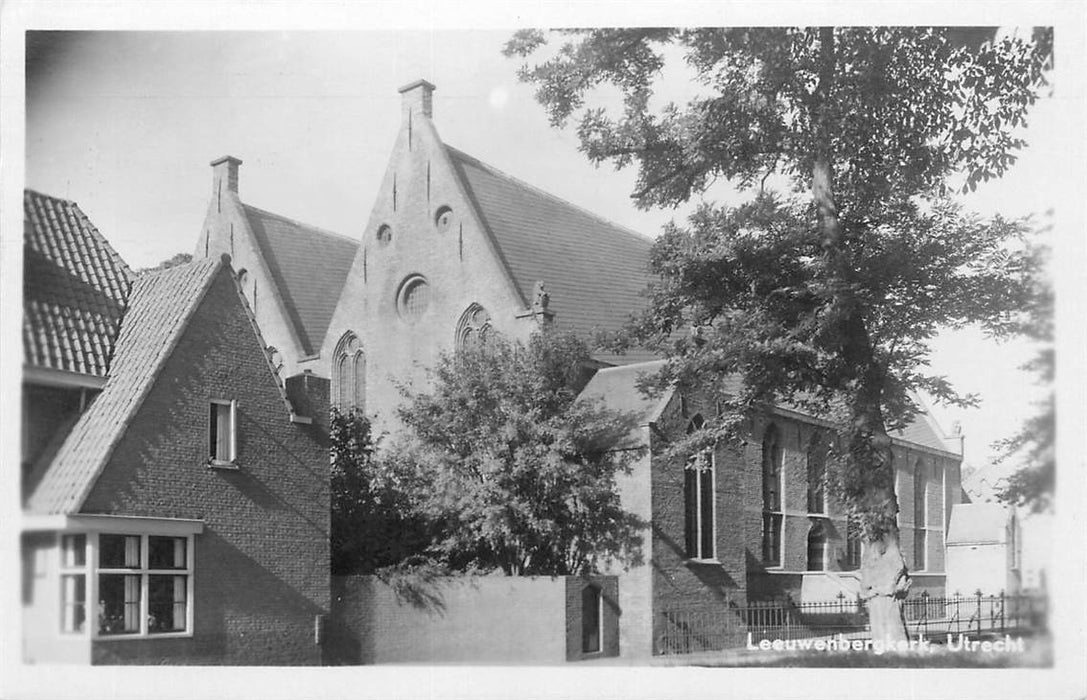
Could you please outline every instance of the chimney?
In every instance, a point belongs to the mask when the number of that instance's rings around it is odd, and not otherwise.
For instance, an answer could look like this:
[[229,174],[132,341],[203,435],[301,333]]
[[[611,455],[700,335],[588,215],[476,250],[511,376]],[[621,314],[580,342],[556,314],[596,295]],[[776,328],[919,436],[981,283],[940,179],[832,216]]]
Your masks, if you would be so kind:
[[404,86],[398,89],[402,96],[402,111],[405,118],[413,114],[420,114],[428,118],[432,118],[432,96],[435,86],[429,82],[421,79]]
[[238,169],[242,162],[240,159],[227,155],[211,162],[213,170],[213,196],[219,197],[223,191],[229,191],[238,194]]

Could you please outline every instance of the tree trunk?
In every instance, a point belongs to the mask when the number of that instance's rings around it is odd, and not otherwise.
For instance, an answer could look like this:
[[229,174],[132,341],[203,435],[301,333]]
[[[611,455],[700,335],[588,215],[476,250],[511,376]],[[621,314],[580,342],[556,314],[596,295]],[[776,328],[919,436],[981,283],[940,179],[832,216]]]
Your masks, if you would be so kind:
[[819,78],[813,98],[816,139],[812,170],[812,196],[818,212],[822,246],[828,273],[834,281],[833,313],[838,317],[838,341],[844,367],[852,369],[851,423],[847,430],[848,482],[844,496],[860,517],[865,546],[861,569],[861,597],[867,601],[873,639],[898,641],[908,638],[901,606],[911,581],[900,548],[894,480],[893,456],[882,413],[882,399],[885,375],[875,355],[860,304],[850,291],[852,265],[845,245],[834,190],[834,175],[832,150],[833,118],[829,110],[835,80],[836,62],[833,27],[821,27],[820,32],[820,61]]

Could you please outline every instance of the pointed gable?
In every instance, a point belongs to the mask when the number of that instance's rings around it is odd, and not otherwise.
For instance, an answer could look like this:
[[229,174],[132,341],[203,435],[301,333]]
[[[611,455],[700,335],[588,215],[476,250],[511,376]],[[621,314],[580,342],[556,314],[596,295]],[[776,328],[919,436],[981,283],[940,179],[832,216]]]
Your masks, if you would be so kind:
[[118,340],[109,378],[102,392],[80,418],[41,477],[28,501],[30,512],[49,514],[77,512],[143,400],[185,328],[188,321],[217,274],[231,274],[228,265],[220,260],[201,260],[141,276],[134,282]]
[[649,280],[647,265],[652,241],[505,174],[456,149],[446,146],[446,151],[468,196],[492,238],[520,293],[527,304],[532,304],[536,282],[543,280],[550,295],[550,310],[555,312],[555,322],[565,328],[586,336],[595,329],[616,330],[645,305],[643,294]]
[[30,367],[68,371],[100,377],[106,376],[134,274],[75,203],[25,189],[24,195],[24,313],[22,337],[25,360]]
[[348,238],[271,213],[243,203],[246,218],[304,351],[312,355],[319,351],[358,248],[358,243]]

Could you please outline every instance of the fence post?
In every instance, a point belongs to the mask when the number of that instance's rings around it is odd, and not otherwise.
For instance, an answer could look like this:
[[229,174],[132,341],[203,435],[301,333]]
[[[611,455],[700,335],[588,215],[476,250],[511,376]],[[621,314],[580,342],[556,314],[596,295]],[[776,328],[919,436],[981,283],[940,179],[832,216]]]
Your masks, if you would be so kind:
[[1005,633],[1005,591],[1001,588],[1000,595],[1000,629],[1001,633]]
[[976,601],[976,613],[977,619],[976,630],[979,637],[981,633],[981,613],[982,593],[980,588],[975,591]]

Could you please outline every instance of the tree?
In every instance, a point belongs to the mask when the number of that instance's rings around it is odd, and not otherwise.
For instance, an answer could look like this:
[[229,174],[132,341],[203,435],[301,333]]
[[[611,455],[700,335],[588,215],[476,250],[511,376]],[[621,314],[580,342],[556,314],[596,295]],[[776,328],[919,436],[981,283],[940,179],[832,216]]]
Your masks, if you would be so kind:
[[485,345],[442,356],[433,371],[433,390],[412,394],[398,413],[412,438],[395,449],[412,498],[412,510],[433,525],[429,554],[452,570],[500,570],[509,575],[564,575],[597,571],[610,560],[624,565],[638,560],[640,519],[621,509],[615,479],[638,453],[628,441],[636,425],[633,418],[576,398],[584,383],[589,354],[586,344],[569,335],[550,331],[534,334],[527,343],[511,342],[495,334]]
[[[1052,389],[1055,377],[1054,318],[1052,287],[1040,279],[1033,306],[1021,326],[1008,330],[1014,333],[1034,340],[1040,345],[1037,355],[1021,369],[1034,373],[1042,384],[1050,389],[1038,406],[1038,413],[1027,419],[1014,435],[997,443],[995,447],[1000,450],[1000,461],[1018,462],[1021,467],[1007,478],[998,494],[1000,499],[1017,506],[1028,506],[1037,513],[1053,507],[1056,464],[1056,428],[1055,397]],[[1034,252],[1041,262],[1048,256],[1048,248],[1037,248]]]
[[[740,439],[751,415],[773,403],[787,402],[839,419],[833,464],[841,497],[860,526],[863,540],[862,587],[876,638],[905,639],[901,609],[910,581],[899,543],[890,430],[905,425],[918,410],[911,393],[923,389],[943,402],[968,403],[945,379],[925,372],[928,342],[939,328],[980,322],[994,329],[1013,323],[1031,290],[1032,264],[1018,249],[1025,226],[998,218],[986,222],[964,214],[949,196],[1004,173],[1024,143],[1016,134],[1043,82],[1052,33],[1039,30],[1031,40],[1008,35],[972,46],[956,45],[948,31],[936,28],[815,28],[616,29],[562,32],[568,40],[546,60],[519,70],[558,128],[576,116],[581,149],[592,162],[638,168],[634,202],[642,208],[679,206],[723,178],[750,198],[737,208],[701,204],[685,228],[670,224],[656,242],[649,262],[656,277],[648,309],[628,339],[661,349],[669,359],[660,381],[713,392],[721,399],[722,415],[708,422],[701,440]],[[681,51],[700,94],[684,105],[653,106],[654,88],[665,62],[665,48]],[[506,55],[528,57],[548,43],[543,31],[519,31],[507,44]],[[621,114],[585,105],[599,85],[611,85],[622,94]],[[725,377],[741,375],[744,389],[727,395]],[[783,193],[767,188],[767,182],[786,182]]]
[[191,262],[192,260],[192,255],[187,253],[178,253],[171,257],[161,262],[154,267],[141,269],[138,273],[142,274],[163,270]]
[[369,420],[357,410],[342,412],[334,408],[330,420],[330,449],[332,461],[330,479],[331,497],[331,568],[334,574],[374,574],[422,553],[428,542],[426,523],[411,513],[409,502],[391,470],[378,460]]

